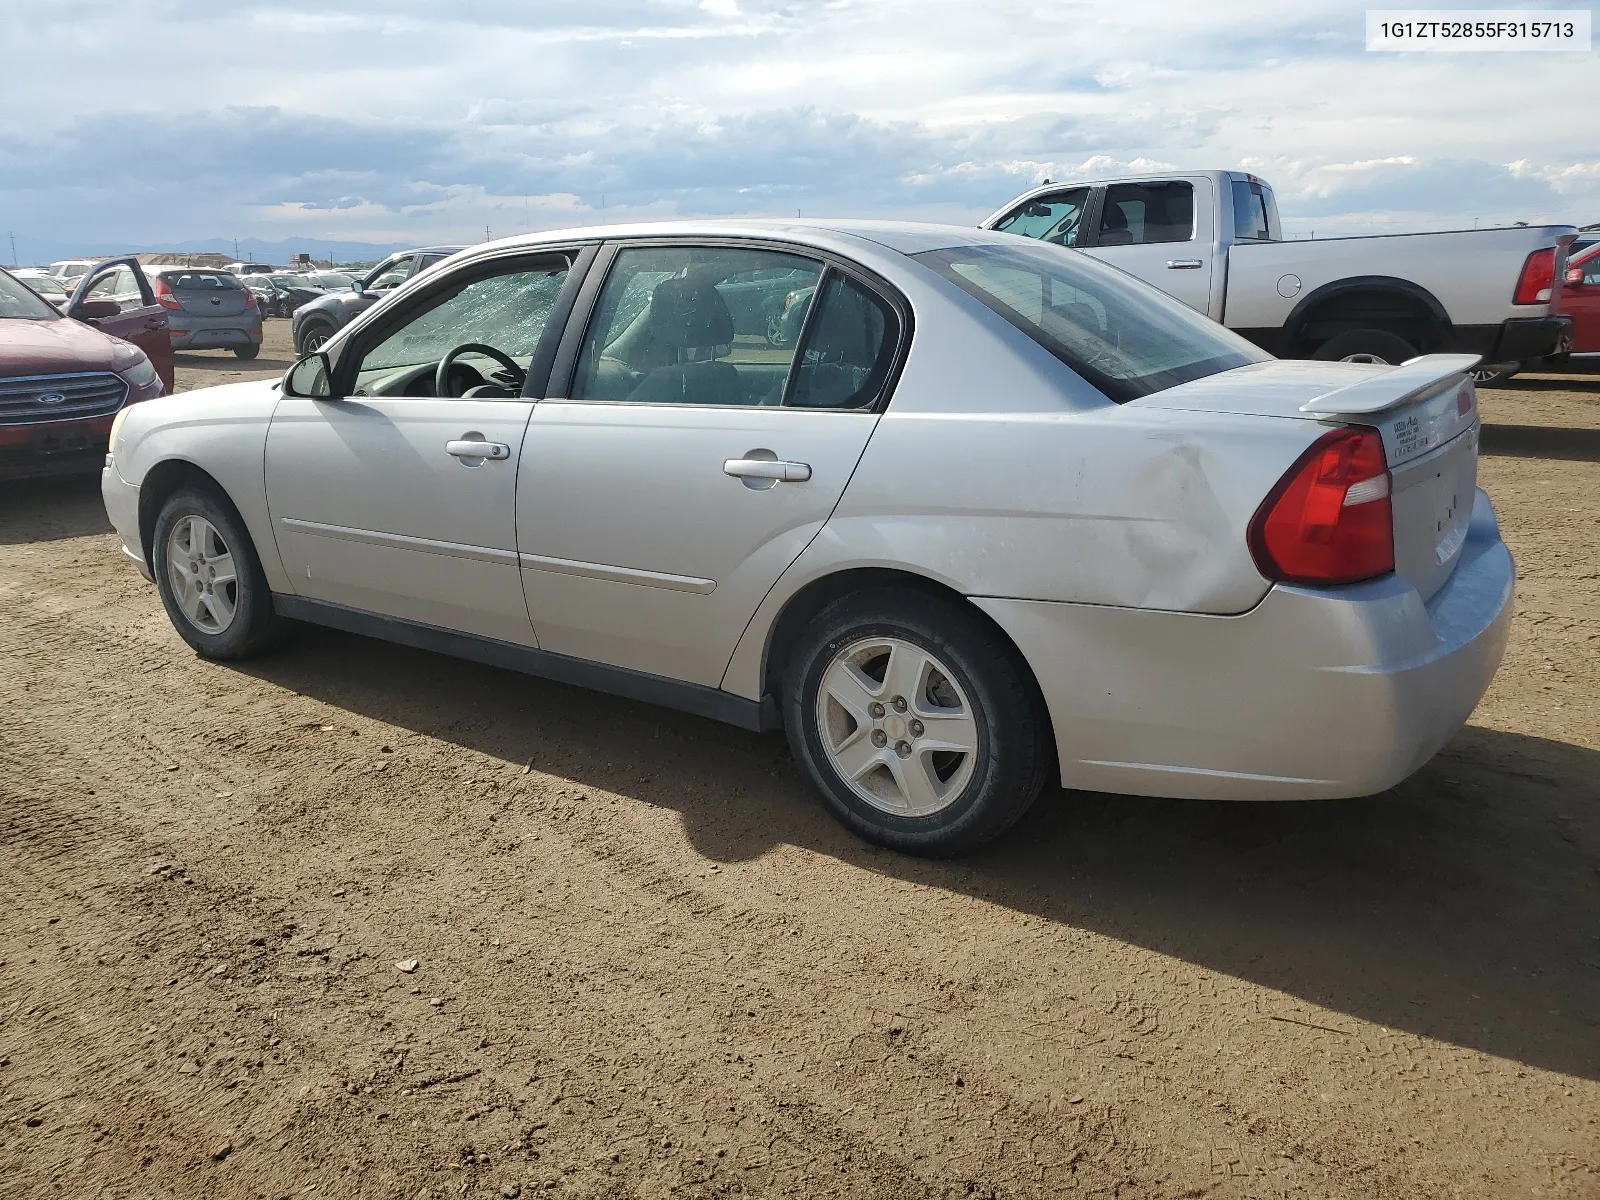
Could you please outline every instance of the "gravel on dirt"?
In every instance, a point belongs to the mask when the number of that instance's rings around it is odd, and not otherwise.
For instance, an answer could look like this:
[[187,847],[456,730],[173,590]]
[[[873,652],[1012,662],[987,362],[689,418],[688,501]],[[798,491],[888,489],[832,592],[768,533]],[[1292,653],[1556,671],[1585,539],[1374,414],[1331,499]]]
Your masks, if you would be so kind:
[[[1508,661],[1469,725],[1424,771],[1383,797],[1261,806],[1051,792],[1003,842],[966,861],[923,862],[864,847],[831,821],[797,774],[781,739],[344,634],[307,630],[276,656],[225,666],[189,654],[108,530],[94,479],[0,488],[0,1197],[874,1197],[1595,1197],[1600,1180],[1600,378],[1530,376],[1483,395],[1485,483],[1522,571]],[[226,355],[180,355],[180,378],[224,382],[244,365]],[[272,341],[247,374],[280,372],[289,352]]]

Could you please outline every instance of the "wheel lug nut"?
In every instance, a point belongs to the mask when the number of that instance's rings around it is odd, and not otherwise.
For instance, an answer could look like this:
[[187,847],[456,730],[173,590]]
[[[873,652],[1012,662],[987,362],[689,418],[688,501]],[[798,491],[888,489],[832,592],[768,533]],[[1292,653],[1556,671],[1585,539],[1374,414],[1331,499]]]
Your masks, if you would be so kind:
[[885,714],[885,708],[883,704],[878,702],[874,702],[869,705],[869,713],[873,719],[881,719]]
[[909,724],[910,732],[915,736],[920,737],[924,732],[924,724],[918,720],[913,719]]
[[903,713],[907,710],[908,706],[906,700],[902,697],[897,696],[892,700],[892,705],[896,712]]
[[887,736],[883,730],[874,730],[871,735],[871,740],[875,746],[881,748],[887,744]]
[[912,751],[910,743],[905,741],[901,741],[896,744],[895,750],[898,756],[902,758],[909,757]]

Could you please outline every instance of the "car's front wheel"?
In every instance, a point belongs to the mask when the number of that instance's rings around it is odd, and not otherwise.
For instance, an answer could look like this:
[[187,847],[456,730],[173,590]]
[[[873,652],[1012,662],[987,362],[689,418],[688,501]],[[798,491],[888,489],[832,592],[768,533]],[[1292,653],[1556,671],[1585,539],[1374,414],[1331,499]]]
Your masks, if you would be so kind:
[[793,753],[839,819],[863,838],[905,852],[942,857],[972,850],[998,836],[1023,814],[1041,791],[1053,761],[1052,740],[1035,683],[1015,649],[991,626],[959,604],[909,587],[856,593],[832,603],[815,618],[793,653],[784,683],[785,723]]
[[330,323],[319,321],[308,321],[301,333],[298,353],[303,356],[316,352],[331,339],[335,331]]
[[213,488],[198,485],[181,488],[165,501],[155,523],[152,541],[152,569],[164,607],[177,632],[200,656],[222,660],[246,658],[268,648],[278,639],[287,623],[274,612],[269,587],[252,543],[233,506]]

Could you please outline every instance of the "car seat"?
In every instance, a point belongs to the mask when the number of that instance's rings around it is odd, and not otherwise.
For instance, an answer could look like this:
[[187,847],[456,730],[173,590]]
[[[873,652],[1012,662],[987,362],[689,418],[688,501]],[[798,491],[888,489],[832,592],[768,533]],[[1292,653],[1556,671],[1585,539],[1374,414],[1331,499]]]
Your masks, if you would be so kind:
[[733,321],[725,300],[712,282],[704,279],[676,277],[660,281],[651,294],[648,334],[652,342],[679,360],[651,371],[626,397],[635,403],[738,405],[748,403],[737,368],[719,358],[730,350],[734,336]]

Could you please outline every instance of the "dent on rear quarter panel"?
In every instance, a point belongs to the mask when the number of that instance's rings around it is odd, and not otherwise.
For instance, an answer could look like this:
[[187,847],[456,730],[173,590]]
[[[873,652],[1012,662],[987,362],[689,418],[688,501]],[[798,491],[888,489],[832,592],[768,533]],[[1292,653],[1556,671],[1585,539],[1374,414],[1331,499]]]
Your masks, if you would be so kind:
[[214,478],[239,510],[261,561],[270,589],[280,592],[293,591],[279,558],[266,505],[264,474],[265,435],[279,397],[272,379],[213,387],[147,401],[128,409],[117,456],[124,479],[141,486],[150,469],[167,460],[189,461]]

